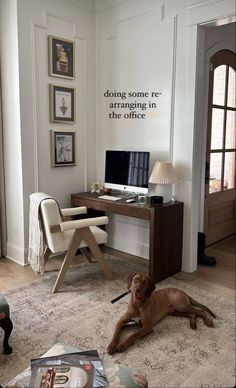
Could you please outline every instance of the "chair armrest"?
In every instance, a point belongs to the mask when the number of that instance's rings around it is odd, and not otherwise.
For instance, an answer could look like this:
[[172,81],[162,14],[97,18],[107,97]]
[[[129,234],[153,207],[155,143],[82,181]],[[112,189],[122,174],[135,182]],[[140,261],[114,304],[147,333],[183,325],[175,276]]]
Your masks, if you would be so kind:
[[73,216],[82,214],[86,214],[87,212],[87,208],[83,206],[79,207],[69,208],[61,209],[61,212],[64,217],[65,216]]
[[102,216],[100,217],[90,218],[79,220],[68,221],[62,222],[60,224],[61,231],[65,231],[67,230],[83,228],[91,226],[96,226],[108,224],[108,217],[106,216]]

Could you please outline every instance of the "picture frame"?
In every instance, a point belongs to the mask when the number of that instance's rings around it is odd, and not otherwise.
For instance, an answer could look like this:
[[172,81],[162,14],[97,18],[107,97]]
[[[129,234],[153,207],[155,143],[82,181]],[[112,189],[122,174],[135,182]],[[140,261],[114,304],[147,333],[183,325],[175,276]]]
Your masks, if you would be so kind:
[[75,70],[74,62],[75,58],[74,51],[75,45],[74,41],[69,40],[58,37],[49,34],[48,39],[49,61],[49,75],[52,76],[65,78],[70,79],[75,79],[75,73],[74,68]]
[[51,167],[73,166],[77,165],[76,164],[76,131],[58,130],[51,130]]
[[63,86],[55,85],[51,84],[49,85],[50,107],[50,121],[52,122],[65,123],[69,123],[73,124],[75,121],[75,88],[70,88]]

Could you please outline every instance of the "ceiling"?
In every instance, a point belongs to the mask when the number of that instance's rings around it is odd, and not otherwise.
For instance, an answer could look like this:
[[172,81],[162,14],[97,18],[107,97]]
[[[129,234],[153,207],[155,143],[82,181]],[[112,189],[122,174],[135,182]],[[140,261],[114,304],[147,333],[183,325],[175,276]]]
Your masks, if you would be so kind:
[[99,12],[103,11],[107,9],[126,2],[131,1],[129,0],[63,0],[63,1],[71,4],[85,10],[92,12]]

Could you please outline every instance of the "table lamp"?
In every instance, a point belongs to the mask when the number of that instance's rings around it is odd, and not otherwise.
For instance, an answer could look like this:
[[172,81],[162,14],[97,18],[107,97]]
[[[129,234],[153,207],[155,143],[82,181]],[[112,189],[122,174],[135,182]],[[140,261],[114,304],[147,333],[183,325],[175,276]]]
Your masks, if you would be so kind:
[[[168,185],[168,184],[172,185],[178,182],[179,180],[177,176],[176,171],[170,161],[165,161],[159,162],[161,161],[156,161],[151,174],[149,181],[151,183],[161,185]],[[173,186],[172,187],[172,201],[176,201],[175,196],[173,192]]]

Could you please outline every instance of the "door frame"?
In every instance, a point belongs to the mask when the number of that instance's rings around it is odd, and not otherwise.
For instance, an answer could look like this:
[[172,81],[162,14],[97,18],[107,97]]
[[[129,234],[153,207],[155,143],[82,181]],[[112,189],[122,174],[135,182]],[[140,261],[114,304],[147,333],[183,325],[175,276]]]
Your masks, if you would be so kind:
[[[212,121],[213,101],[214,72],[220,64],[226,63],[235,70],[235,51],[223,48],[215,52],[210,58],[213,67],[208,70],[208,99],[207,103],[208,107],[207,117],[206,136],[207,137],[205,159],[208,164],[210,169],[211,142]],[[208,227],[208,215],[207,206],[211,206],[211,210],[217,204],[218,206],[222,206],[235,197],[235,187],[225,190],[223,188],[223,176],[224,172],[225,158],[227,154],[227,148],[222,149],[222,154],[225,154],[222,158],[221,175],[221,190],[210,194],[209,191],[209,180],[205,181],[204,206],[203,223],[204,221],[204,231],[207,237],[206,240],[206,245],[210,245],[213,243],[211,234],[213,229],[209,230],[209,236],[206,232],[206,228]],[[229,233],[234,223],[234,231],[235,229],[235,224],[232,218],[226,225],[226,221],[224,221],[224,231]],[[223,110],[224,114],[224,127],[223,136],[225,140],[226,135],[226,131],[225,110],[228,112],[231,108],[230,109],[227,103]],[[222,227],[222,223],[215,224],[215,233],[218,234],[218,239],[228,237],[224,237],[222,232],[219,233],[219,228]],[[226,76],[226,80],[228,83],[228,79]],[[205,172],[206,170],[206,164],[205,166]],[[233,149],[234,147],[230,147]],[[227,88],[226,91],[227,94]],[[235,180],[235,174],[234,177]]]
[[[205,174],[206,158],[207,138],[207,134],[208,128],[207,130],[208,112],[208,103],[209,81],[209,74],[210,58],[217,52],[221,50],[228,50],[233,51],[234,48],[227,42],[222,43],[217,43],[210,48],[206,53],[206,57],[205,74],[205,88],[203,101],[204,107],[204,113],[202,122],[201,129],[203,133],[202,135],[203,139],[201,153],[202,157],[201,172],[201,186],[200,207],[199,228],[199,232],[204,232],[204,218],[205,196]],[[199,128],[200,130],[200,125]]]
[[[197,268],[197,233],[203,231],[204,210],[205,176],[205,165],[207,109],[208,104],[203,103],[208,96],[208,77],[205,70],[209,66],[204,62],[211,57],[215,52],[225,48],[234,51],[230,44],[220,43],[215,45],[209,49],[206,55],[204,46],[205,34],[205,27],[212,25],[228,24],[235,21],[235,12],[234,3],[222,0],[220,9],[215,7],[215,1],[204,4],[195,5],[188,7],[189,15],[189,27],[188,36],[189,44],[191,48],[188,52],[188,56],[187,60],[189,69],[187,94],[189,97],[189,104],[191,107],[188,123],[190,124],[192,119],[193,131],[192,169],[191,190],[191,207],[190,216],[191,218],[189,250],[189,272],[194,272]],[[201,7],[203,12],[198,12]],[[195,51],[193,50],[194,45]]]

